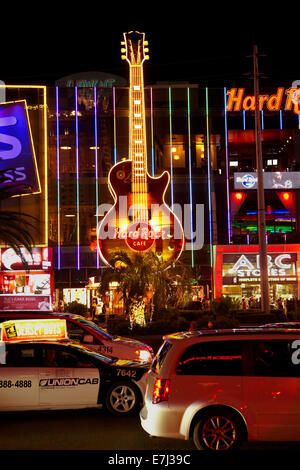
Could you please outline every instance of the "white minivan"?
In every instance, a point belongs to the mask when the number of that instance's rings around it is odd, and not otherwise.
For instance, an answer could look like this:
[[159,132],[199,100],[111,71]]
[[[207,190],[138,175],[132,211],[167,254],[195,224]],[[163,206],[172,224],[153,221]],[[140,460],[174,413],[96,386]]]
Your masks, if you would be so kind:
[[275,328],[253,328],[229,330],[207,330],[178,333],[164,337],[164,341],[153,362],[146,379],[147,384],[144,406],[140,413],[141,424],[144,430],[152,436],[164,437],[188,440],[192,438],[197,448],[213,451],[224,451],[238,448],[245,441],[300,441],[300,331]]

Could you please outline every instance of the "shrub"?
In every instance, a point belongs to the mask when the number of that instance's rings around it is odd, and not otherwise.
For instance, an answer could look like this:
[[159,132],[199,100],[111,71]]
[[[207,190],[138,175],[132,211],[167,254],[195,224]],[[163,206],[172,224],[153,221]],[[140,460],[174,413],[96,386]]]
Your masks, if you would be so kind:
[[88,312],[88,310],[87,306],[83,304],[76,301],[74,301],[69,303],[68,303],[65,308],[65,311],[69,313],[78,314],[76,315],[86,316]]

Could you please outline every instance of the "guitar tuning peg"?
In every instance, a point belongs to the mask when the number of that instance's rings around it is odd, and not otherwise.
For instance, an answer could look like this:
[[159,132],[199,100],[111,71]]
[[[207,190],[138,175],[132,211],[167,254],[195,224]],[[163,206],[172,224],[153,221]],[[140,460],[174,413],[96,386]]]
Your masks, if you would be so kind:
[[125,41],[121,41],[121,45],[125,45]]
[[144,52],[149,52],[149,48],[144,48]]
[[146,39],[146,41],[144,41],[144,45],[147,46],[149,45],[149,43]]
[[124,53],[126,52],[126,48],[121,48],[121,52]]
[[149,55],[146,55],[145,58],[145,60],[149,60],[150,59]]
[[125,55],[121,55],[121,58],[122,60],[126,60],[126,56]]

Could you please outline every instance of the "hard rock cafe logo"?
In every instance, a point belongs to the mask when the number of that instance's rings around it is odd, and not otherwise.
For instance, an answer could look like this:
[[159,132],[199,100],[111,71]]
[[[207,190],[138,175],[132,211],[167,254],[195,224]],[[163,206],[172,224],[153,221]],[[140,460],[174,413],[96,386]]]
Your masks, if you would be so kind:
[[137,251],[146,251],[152,248],[155,240],[162,239],[162,240],[167,239],[171,236],[166,229],[156,229],[146,222],[134,222],[128,226],[121,228],[115,228],[114,237],[112,238],[117,239],[124,240],[130,249]]
[[[295,86],[286,90],[282,87],[278,88],[276,93],[272,95],[264,94],[259,96],[259,101],[258,105],[260,112],[264,109],[271,111],[278,111],[282,108],[287,111],[292,111],[296,114],[300,114],[300,105],[299,101],[300,95],[300,89]],[[245,88],[233,88],[227,91],[228,98],[227,103],[227,110],[228,112],[245,110],[244,111],[255,111],[255,96],[245,96]]]

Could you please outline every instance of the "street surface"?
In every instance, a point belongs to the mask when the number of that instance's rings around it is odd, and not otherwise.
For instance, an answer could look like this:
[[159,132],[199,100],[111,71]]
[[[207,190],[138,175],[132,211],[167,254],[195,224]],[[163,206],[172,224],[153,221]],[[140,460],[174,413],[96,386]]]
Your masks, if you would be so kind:
[[[90,409],[84,410],[22,412],[18,413],[1,413],[0,418],[0,451],[23,450],[114,450],[156,451],[160,450],[173,451],[181,451],[184,455],[196,450],[192,441],[188,441],[160,438],[150,438],[140,425],[139,416],[133,416],[125,418],[112,416],[105,410]],[[243,450],[265,450],[300,451],[300,443],[252,443],[244,445]]]

